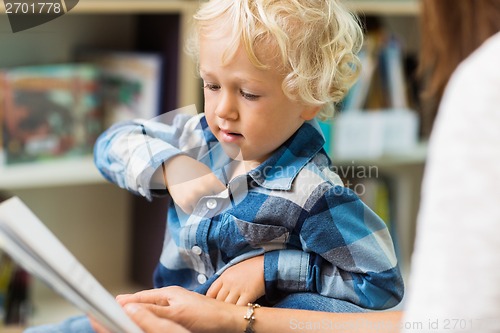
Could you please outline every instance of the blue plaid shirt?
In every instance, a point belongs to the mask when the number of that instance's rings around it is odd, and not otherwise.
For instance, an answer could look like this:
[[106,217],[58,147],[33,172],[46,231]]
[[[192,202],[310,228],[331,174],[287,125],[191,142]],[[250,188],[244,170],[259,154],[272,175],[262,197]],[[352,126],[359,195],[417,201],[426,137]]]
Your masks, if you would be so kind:
[[161,191],[151,188],[150,182],[153,174],[163,161],[180,154],[186,154],[206,164],[228,187],[217,195],[202,197],[191,215],[185,214],[173,204],[169,210],[163,251],[154,278],[156,287],[178,285],[204,293],[215,279],[227,268],[248,258],[264,254],[264,274],[267,299],[272,303],[287,294],[298,292],[313,292],[326,296],[349,301],[365,308],[384,309],[399,304],[403,294],[403,282],[397,263],[392,240],[384,222],[350,190],[344,186],[338,175],[331,170],[331,163],[323,149],[324,139],[316,121],[307,122],[267,160],[255,169],[228,182],[224,172],[231,161],[225,154],[207,125],[205,117],[201,114],[197,116],[176,116],[171,126],[155,121],[135,120],[115,125],[102,134],[95,145],[95,163],[105,178],[134,193],[150,198]]

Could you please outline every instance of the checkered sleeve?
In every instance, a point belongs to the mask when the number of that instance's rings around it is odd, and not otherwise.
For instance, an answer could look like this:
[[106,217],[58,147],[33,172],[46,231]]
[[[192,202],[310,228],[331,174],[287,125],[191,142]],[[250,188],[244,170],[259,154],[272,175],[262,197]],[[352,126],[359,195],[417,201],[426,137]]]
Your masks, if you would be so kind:
[[303,250],[283,250],[266,253],[265,264],[266,296],[271,299],[284,293],[306,291],[348,301],[368,309],[386,309],[394,306],[401,301],[403,294],[403,281],[398,266],[391,237],[383,221],[372,211],[349,189],[336,186],[319,198],[312,207],[307,218],[300,227],[300,236]]
[[180,114],[175,117],[170,125],[154,120],[144,120],[140,119],[118,123],[112,126],[99,137],[94,147],[94,161],[97,168],[106,179],[131,192],[151,199],[154,190],[165,190],[165,188],[152,188],[150,182],[154,173],[164,161],[181,154],[195,154],[201,147],[206,146],[203,131],[200,125],[200,116],[189,116]]

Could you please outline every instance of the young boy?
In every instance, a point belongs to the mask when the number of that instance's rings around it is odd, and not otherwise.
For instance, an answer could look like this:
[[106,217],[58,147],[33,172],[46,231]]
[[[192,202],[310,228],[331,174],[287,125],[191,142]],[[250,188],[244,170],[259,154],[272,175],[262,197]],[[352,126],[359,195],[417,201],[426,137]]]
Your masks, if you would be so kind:
[[[164,250],[155,274],[155,286],[180,285],[228,302],[244,304],[265,296],[268,302],[304,307],[317,305],[304,304],[289,295],[299,293],[322,295],[318,307],[336,311],[332,303],[342,299],[364,308],[386,308],[398,303],[402,294],[402,284],[389,234],[383,222],[350,191],[342,186],[338,176],[331,172],[329,161],[323,149],[324,140],[314,119],[318,114],[330,112],[331,105],[341,99],[356,75],[354,54],[359,46],[361,34],[354,18],[335,1],[248,1],[221,0],[204,3],[196,16],[198,36],[195,46],[199,55],[199,71],[204,84],[205,114],[192,117],[176,117],[174,126],[138,121],[115,126],[101,137],[95,149],[97,166],[108,179],[136,193],[151,196],[151,183],[166,185],[173,199],[189,216],[175,209],[170,211]],[[122,153],[124,145],[131,146],[130,141],[137,142],[133,152]]]
[[176,115],[171,125],[151,121],[137,120],[115,125],[101,136],[95,147],[95,164],[107,179],[132,192],[150,198],[167,190],[175,203],[169,210],[164,247],[154,278],[156,287],[179,285],[226,302],[242,304],[258,300],[273,306],[336,312],[349,312],[389,308],[399,303],[403,293],[403,284],[389,233],[384,223],[351,191],[343,186],[338,176],[331,171],[330,161],[323,148],[324,139],[314,118],[332,116],[333,104],[341,100],[357,76],[359,65],[355,56],[361,42],[361,31],[355,19],[335,0],[268,1],[260,0],[213,0],[203,4],[195,16],[197,31],[194,48],[199,54],[199,67],[204,86],[205,113],[193,116]]

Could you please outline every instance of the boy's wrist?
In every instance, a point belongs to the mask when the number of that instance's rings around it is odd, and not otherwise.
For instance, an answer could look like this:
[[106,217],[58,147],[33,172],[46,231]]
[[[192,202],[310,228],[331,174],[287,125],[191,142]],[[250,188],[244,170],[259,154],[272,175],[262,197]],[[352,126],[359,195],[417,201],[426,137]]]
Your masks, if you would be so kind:
[[161,189],[163,190],[168,189],[168,181],[169,169],[171,169],[173,164],[177,163],[182,164],[184,158],[190,158],[182,154],[178,155],[172,157],[167,160],[162,162],[160,166],[155,171],[151,179],[151,184],[152,188],[157,189]]
[[163,161],[162,164],[156,170],[153,174],[150,181],[150,185],[151,189],[158,190],[166,190],[167,186],[165,176],[165,166]]

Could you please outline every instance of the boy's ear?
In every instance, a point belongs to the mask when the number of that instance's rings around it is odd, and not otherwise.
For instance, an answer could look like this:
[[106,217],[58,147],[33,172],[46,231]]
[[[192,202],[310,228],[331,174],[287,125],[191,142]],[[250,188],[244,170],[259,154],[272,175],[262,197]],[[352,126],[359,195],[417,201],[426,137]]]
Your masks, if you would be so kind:
[[302,119],[307,121],[312,119],[318,114],[322,107],[320,106],[307,106],[306,108],[305,106],[300,116]]

